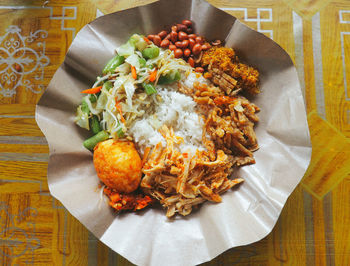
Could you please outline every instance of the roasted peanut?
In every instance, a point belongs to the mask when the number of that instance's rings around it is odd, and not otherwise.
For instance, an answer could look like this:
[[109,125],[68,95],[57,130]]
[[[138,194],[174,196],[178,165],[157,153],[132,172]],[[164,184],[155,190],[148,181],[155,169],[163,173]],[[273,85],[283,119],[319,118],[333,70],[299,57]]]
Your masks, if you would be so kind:
[[170,42],[168,39],[165,39],[161,41],[160,46],[163,48],[165,48],[169,46]]
[[177,45],[171,44],[170,44],[169,47],[170,50],[173,51],[178,48],[175,46]]
[[188,34],[182,31],[181,30],[178,34],[178,39],[181,41],[188,39]]
[[202,48],[201,44],[198,43],[194,45],[192,51],[194,55],[196,55],[200,54],[201,50],[202,52]]
[[178,24],[176,25],[179,32],[180,31],[186,31],[187,29],[188,28],[184,25],[182,24]]
[[189,57],[191,53],[191,50],[187,48],[187,49],[184,50],[184,55],[185,57]]
[[152,35],[148,35],[147,38],[151,41],[153,41],[153,39],[155,35],[151,34]]
[[182,50],[178,48],[178,49],[175,50],[174,53],[175,58],[179,58],[182,57],[183,53],[183,51]]
[[182,48],[182,42],[178,41],[176,43],[175,41],[175,46],[178,48]]
[[203,44],[204,42],[203,38],[201,36],[197,36],[195,40],[197,42],[195,43]]
[[194,59],[191,57],[188,58],[188,62],[192,68],[193,66],[194,68],[195,64]]
[[170,34],[170,38],[173,43],[175,43],[177,41],[178,33],[174,31],[173,30]]
[[188,27],[191,27],[192,25],[192,21],[186,19],[182,21],[182,24]]
[[194,39],[190,38],[189,41],[189,46],[192,51],[193,47],[196,43]]
[[158,33],[158,34],[161,39],[163,39],[167,36],[168,32],[164,30]]
[[154,44],[158,46],[160,46],[161,40],[160,36],[159,35],[155,35],[153,39]]
[[187,48],[189,44],[189,40],[183,40],[182,43],[182,48]]

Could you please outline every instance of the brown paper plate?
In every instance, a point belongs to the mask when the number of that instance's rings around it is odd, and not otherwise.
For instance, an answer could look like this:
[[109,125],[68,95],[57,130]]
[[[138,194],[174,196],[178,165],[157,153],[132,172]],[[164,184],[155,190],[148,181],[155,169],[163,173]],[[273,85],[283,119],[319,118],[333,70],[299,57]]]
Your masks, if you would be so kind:
[[[45,135],[49,144],[50,154],[48,169],[48,181],[51,194],[56,198],[97,237],[108,246],[135,264],[146,265],[189,265],[198,264],[212,259],[229,248],[250,244],[263,238],[272,230],[288,197],[304,175],[311,157],[311,146],[303,98],[295,67],[287,53],[272,40],[241,23],[234,17],[201,0],[163,0],[152,4],[115,13],[100,17],[83,28],[75,38],[62,65],[57,71],[48,88],[37,105],[36,114],[37,123]],[[134,33],[147,34],[156,32],[186,18],[194,21],[196,32],[210,39],[226,39],[226,46],[233,47],[243,61],[258,68],[261,74],[261,85],[262,93],[252,101],[262,109],[259,114],[260,120],[256,128],[260,148],[255,154],[256,164],[240,168],[235,175],[246,180],[237,190],[225,192],[221,204],[206,203],[197,211],[186,217],[180,217],[170,220],[165,217],[165,211],[160,209],[149,209],[141,212],[116,215],[106,202],[102,202],[98,187],[99,181],[96,175],[92,161],[92,154],[83,147],[82,143],[88,133],[74,124],[75,111],[82,98],[80,91],[91,86],[108,60],[113,56],[115,48],[125,42]]]

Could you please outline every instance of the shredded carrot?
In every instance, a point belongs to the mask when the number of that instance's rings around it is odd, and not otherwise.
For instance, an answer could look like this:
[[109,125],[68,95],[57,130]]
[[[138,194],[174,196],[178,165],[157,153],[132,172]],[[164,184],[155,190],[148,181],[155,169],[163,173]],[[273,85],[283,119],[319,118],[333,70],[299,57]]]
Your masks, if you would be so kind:
[[134,79],[138,79],[137,78],[136,68],[133,66],[131,66],[131,70],[132,76]]
[[188,153],[183,153],[183,157],[186,158],[188,158]]
[[116,103],[115,106],[119,113],[120,114],[122,123],[125,123],[125,120],[122,113],[122,108],[119,101],[116,99],[115,98]]
[[151,72],[149,77],[149,81],[154,82],[156,80],[157,74],[157,69],[155,69],[155,70]]
[[144,36],[143,39],[149,44],[151,42],[148,38]]
[[116,102],[115,106],[119,112],[120,109],[121,110],[120,100],[119,102],[116,96],[115,98],[115,104]]
[[81,93],[92,94],[94,94],[100,92],[102,88],[102,86],[97,86],[99,87],[96,87],[88,89],[81,91]]

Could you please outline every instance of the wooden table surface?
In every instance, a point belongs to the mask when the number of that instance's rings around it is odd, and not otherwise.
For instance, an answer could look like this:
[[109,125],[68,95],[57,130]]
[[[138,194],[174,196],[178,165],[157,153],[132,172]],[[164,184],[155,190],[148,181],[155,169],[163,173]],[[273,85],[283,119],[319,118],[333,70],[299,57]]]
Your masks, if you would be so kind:
[[[313,148],[311,163],[303,179],[289,198],[273,231],[261,241],[247,246],[231,249],[204,265],[350,265],[350,68],[350,0],[210,0],[212,4],[234,15],[248,25],[272,38],[288,52],[295,62],[304,94]],[[0,218],[0,265],[132,265],[127,260],[115,253],[90,234],[81,223],[71,216],[60,203],[50,196],[46,179],[47,173],[48,149],[45,138],[35,122],[35,105],[47,86],[52,76],[63,60],[66,52],[75,35],[84,25],[100,15],[150,2],[142,0],[68,0],[52,1],[0,0]],[[25,51],[29,56],[25,59],[20,55]]]

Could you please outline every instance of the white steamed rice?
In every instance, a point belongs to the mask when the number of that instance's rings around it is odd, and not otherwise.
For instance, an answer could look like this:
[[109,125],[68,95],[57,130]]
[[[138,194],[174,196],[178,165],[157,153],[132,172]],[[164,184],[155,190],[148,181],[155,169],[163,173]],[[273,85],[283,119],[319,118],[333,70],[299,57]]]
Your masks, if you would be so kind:
[[[138,145],[142,152],[143,152],[146,147],[152,147],[161,141],[164,147],[166,145],[165,140],[158,130],[164,124],[173,128],[175,135],[183,138],[184,142],[179,147],[182,152],[189,152],[194,153],[197,148],[201,150],[205,149],[202,143],[202,134],[204,122],[202,118],[195,112],[196,104],[191,97],[176,91],[175,86],[157,86],[158,94],[162,99],[161,101],[156,101],[155,104],[154,112],[145,115],[134,123],[129,130],[129,133],[133,136],[134,140]],[[195,81],[206,83],[207,81],[202,77],[197,78],[195,73],[192,73],[181,81],[186,87],[192,88]]]

